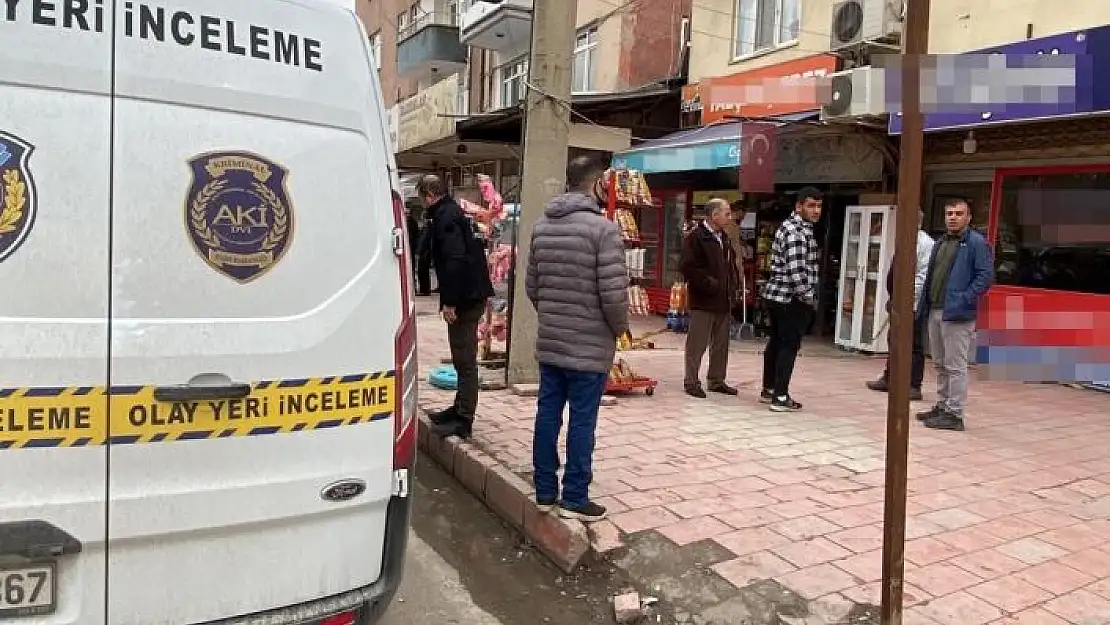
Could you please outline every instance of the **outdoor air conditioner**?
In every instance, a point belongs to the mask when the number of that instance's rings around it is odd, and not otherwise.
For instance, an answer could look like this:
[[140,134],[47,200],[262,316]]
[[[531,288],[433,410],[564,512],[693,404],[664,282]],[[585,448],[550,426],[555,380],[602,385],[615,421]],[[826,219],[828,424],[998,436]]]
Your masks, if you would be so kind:
[[829,74],[829,90],[827,98],[822,107],[820,116],[822,121],[884,115],[888,112],[886,104],[886,91],[883,68],[866,66]]
[[892,43],[901,34],[904,12],[904,0],[837,0],[833,7],[830,31],[830,50],[836,52],[868,42],[879,42]]

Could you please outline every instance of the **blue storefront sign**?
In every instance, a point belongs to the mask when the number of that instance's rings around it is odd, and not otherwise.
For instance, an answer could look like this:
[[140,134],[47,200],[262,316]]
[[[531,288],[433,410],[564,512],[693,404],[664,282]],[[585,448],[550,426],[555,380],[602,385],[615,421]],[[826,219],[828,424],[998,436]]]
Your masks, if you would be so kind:
[[[1096,28],[1028,40],[957,55],[955,67],[986,67],[988,59],[961,59],[967,63],[960,63],[961,58],[973,55],[1006,55],[1006,68],[1000,75],[981,71],[970,75],[981,77],[996,76],[998,81],[1008,86],[1006,97],[978,107],[966,102],[954,102],[936,105],[936,111],[925,113],[925,131],[952,130],[1008,122],[1055,118],[1110,111],[1110,29],[1110,25]],[[1035,79],[1023,89],[1012,82],[1037,63],[1033,56],[1052,55],[1061,57],[1057,67],[1074,61],[1074,85],[1064,89],[1052,90],[1035,87]],[[902,129],[901,115],[890,115],[890,134],[899,134]],[[993,94],[1002,90],[998,85],[982,85]],[[966,93],[966,89],[955,89],[955,94]]]
[[613,158],[613,165],[618,168],[625,168],[650,173],[738,168],[740,164],[740,156],[739,141],[730,141],[671,148],[661,148],[621,154]]
[[740,165],[740,146],[741,124],[737,122],[720,124],[676,132],[663,138],[646,141],[632,149],[613,156],[612,167],[639,170],[644,173],[655,173],[721,169],[726,168],[737,169]]

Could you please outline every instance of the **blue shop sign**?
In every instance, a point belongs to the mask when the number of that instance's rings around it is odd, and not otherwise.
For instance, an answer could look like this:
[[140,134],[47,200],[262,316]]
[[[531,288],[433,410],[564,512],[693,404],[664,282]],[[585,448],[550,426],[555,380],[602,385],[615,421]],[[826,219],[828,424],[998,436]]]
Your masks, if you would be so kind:
[[739,140],[731,140],[695,145],[685,145],[647,149],[639,151],[631,151],[614,155],[612,162],[614,167],[636,170],[647,173],[675,172],[729,168],[737,169],[740,165],[740,151]]
[[[1070,55],[1075,59],[1075,89],[1067,89],[1057,101],[1025,102],[1013,102],[991,105],[980,111],[969,111],[966,105],[952,108],[958,110],[933,112],[925,115],[925,131],[932,131],[970,128],[997,123],[1055,118],[1101,112],[1110,112],[1110,69],[1110,25],[1029,40],[971,52],[957,56],[1003,54],[1018,59],[1026,55]],[[901,115],[890,115],[890,134],[899,134],[902,129]],[[1037,94],[1033,88],[1030,93]]]

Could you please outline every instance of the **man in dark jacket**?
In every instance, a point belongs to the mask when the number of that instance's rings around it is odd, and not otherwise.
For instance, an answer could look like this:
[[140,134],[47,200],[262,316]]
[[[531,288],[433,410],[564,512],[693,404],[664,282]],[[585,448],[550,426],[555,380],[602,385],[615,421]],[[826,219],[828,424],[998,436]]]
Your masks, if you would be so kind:
[[[617,337],[628,331],[628,281],[623,245],[617,225],[604,217],[592,189],[604,170],[604,165],[582,156],[570,162],[567,174],[569,191],[550,200],[533,232],[526,276],[526,294],[538,312],[536,358],[540,365],[540,382],[533,446],[534,477],[537,505],[546,511],[558,504],[560,516],[589,522],[603,519],[607,510],[589,499],[588,492],[592,477],[592,459],[600,403],[615,354]],[[557,471],[559,467],[558,443],[564,410],[569,403],[566,462],[560,498]]]
[[709,362],[707,375],[708,391],[729,395],[737,395],[739,391],[725,382],[728,361],[732,310],[740,284],[734,248],[725,230],[732,219],[730,204],[723,199],[712,199],[706,205],[707,218],[685,237],[680,269],[688,284],[690,317],[685,349],[684,389],[687,394],[699,398],[707,397],[700,380],[700,369],[703,356],[708,346]]
[[453,406],[431,416],[435,434],[444,437],[452,435],[467,439],[471,434],[478,399],[479,383],[477,357],[477,328],[484,313],[487,300],[494,294],[483,250],[476,239],[470,222],[456,202],[447,195],[445,185],[437,176],[427,175],[420,180],[417,190],[426,207],[427,243],[439,284],[441,314],[448,325],[449,344],[458,384]]
[[967,402],[969,353],[974,336],[979,301],[994,282],[993,255],[983,235],[970,228],[971,212],[967,201],[953,198],[945,204],[945,220],[947,232],[934,246],[917,313],[927,321],[930,350],[937,370],[938,384],[937,404],[930,410],[916,415],[929,429],[964,431],[964,410]]

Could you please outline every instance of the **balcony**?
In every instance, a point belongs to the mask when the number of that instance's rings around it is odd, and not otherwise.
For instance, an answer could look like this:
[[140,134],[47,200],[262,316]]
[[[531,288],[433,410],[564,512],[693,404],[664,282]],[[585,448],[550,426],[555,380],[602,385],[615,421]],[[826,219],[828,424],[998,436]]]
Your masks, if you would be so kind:
[[467,48],[460,40],[457,14],[454,10],[425,14],[399,32],[397,48],[397,72],[399,76],[414,79],[418,81],[433,80],[437,77],[447,76],[465,70],[468,58]]
[[462,13],[460,39],[464,45],[497,51],[503,58],[514,58],[527,52],[530,47],[533,4],[532,0],[507,0],[497,3],[476,0]]

